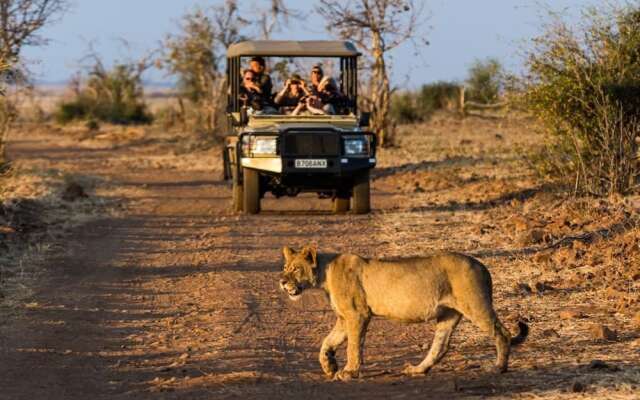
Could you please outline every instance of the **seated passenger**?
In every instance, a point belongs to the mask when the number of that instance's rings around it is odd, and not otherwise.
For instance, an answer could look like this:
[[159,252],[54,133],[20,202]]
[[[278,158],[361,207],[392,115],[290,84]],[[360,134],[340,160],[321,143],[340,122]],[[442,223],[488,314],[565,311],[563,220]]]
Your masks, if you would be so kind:
[[322,101],[319,97],[315,95],[311,95],[303,98],[303,99],[292,113],[292,115],[328,115],[324,108]]
[[254,80],[260,88],[263,95],[271,100],[273,87],[271,79],[269,75],[265,72],[266,64],[264,58],[260,57],[252,57],[249,63],[250,68],[255,74]]
[[344,97],[338,89],[336,82],[332,78],[324,77],[318,84],[316,90],[317,92],[312,94],[304,85],[303,89],[307,95],[293,112],[292,115],[299,115],[302,113],[309,115],[335,115],[337,110],[342,110],[344,101]]
[[296,74],[293,74],[290,79],[287,80],[284,87],[275,97],[274,102],[276,106],[280,108],[280,112],[284,114],[289,114],[293,112],[303,99],[305,95],[304,83],[300,76]]
[[314,93],[312,94],[317,94],[318,92],[318,86],[322,80],[324,76],[324,74],[322,68],[320,64],[317,64],[312,67],[311,71],[310,80],[311,84],[310,91]]
[[342,110],[344,105],[345,96],[341,93],[335,80],[329,77],[323,77],[317,88],[318,92],[318,96],[322,102],[323,106],[322,108],[325,114],[333,115]]
[[270,98],[265,95],[261,87],[256,82],[256,75],[254,71],[250,69],[248,69],[243,72],[242,84],[240,88],[240,98],[243,102],[243,105],[249,108],[251,113],[260,114],[272,114],[276,113],[275,108],[271,105]]

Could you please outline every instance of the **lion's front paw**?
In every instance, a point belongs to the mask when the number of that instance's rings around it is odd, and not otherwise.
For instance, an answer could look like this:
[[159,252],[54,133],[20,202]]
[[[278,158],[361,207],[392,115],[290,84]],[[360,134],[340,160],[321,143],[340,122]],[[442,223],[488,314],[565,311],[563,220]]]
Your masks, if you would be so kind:
[[338,371],[338,367],[337,362],[335,356],[335,352],[327,352],[320,357],[320,363],[322,368],[324,372],[328,377],[333,378],[337,371]]
[[347,382],[353,379],[357,379],[359,376],[359,371],[352,371],[344,369],[335,374],[334,380],[338,380],[340,381]]
[[502,374],[507,372],[508,371],[508,367],[505,363],[504,365],[494,365],[492,368],[493,373],[498,374]]
[[422,375],[426,374],[427,370],[418,366],[415,366],[410,364],[406,364],[404,369],[402,370],[403,374],[411,376]]

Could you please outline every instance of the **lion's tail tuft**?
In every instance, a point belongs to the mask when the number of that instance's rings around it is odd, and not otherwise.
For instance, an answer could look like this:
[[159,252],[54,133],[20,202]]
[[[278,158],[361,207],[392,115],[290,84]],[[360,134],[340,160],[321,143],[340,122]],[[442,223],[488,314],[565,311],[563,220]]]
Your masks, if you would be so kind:
[[518,327],[519,331],[517,335],[511,339],[510,343],[512,346],[516,346],[521,344],[525,341],[528,336],[529,332],[529,326],[525,323],[522,321],[518,321]]

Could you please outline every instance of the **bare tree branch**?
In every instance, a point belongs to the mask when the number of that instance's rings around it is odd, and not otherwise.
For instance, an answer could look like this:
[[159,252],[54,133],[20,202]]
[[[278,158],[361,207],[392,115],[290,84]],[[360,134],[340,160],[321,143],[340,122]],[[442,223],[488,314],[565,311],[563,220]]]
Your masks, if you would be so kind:
[[299,11],[288,7],[285,0],[270,0],[268,6],[263,8],[259,7],[255,7],[257,11],[253,12],[255,16],[257,14],[255,21],[259,28],[258,34],[262,39],[269,40],[274,33],[289,25],[290,19],[301,19],[304,15]]
[[387,54],[391,51],[407,41],[415,38],[422,23],[424,7],[422,1],[417,4],[412,0],[320,0],[320,5],[315,9],[326,21],[326,29],[341,38],[355,42],[369,57],[367,68],[372,72],[368,90],[369,98],[364,99],[365,103],[369,104],[373,113],[372,126],[382,144],[392,135],[392,128],[389,116],[391,90],[387,62]]
[[0,59],[10,60],[11,59],[17,60],[19,58],[22,48],[26,46],[39,46],[47,44],[48,40],[36,33],[46,25],[56,21],[69,7],[69,3],[65,0],[0,0]]

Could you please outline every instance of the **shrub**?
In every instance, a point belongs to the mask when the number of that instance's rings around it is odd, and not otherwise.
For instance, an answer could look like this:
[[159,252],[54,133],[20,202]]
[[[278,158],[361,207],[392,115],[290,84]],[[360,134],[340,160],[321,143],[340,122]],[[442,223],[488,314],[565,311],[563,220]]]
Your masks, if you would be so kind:
[[416,106],[416,97],[414,93],[410,92],[406,92],[404,93],[394,94],[392,98],[391,109],[391,116],[394,122],[398,124],[408,124],[422,121],[423,116],[419,112]]
[[117,124],[146,124],[152,122],[152,115],[148,112],[145,102],[141,74],[144,69],[140,63],[129,63],[119,64],[107,71],[99,60],[97,58],[85,83],[80,76],[71,84],[75,86],[73,99],[59,104],[55,116],[57,121],[61,123],[67,123],[74,120],[82,120],[93,119],[99,121]]
[[468,77],[466,81],[466,96],[468,100],[484,104],[490,104],[498,101],[503,85],[502,81],[503,69],[501,63],[497,60],[492,58],[482,61],[478,60],[469,68]]
[[435,111],[442,110],[450,110],[457,107],[459,97],[460,89],[459,85],[453,82],[438,82],[424,85],[417,91],[411,91],[393,94],[391,106],[391,116],[395,123],[402,124],[421,122],[427,121]]
[[528,56],[528,75],[524,80],[524,104],[540,119],[549,135],[545,156],[540,158],[541,171],[551,178],[571,181],[578,192],[602,195],[617,193],[625,194],[634,189],[637,183],[638,171],[636,138],[639,134],[640,100],[640,9],[636,6],[600,12],[592,9],[585,13],[586,26],[574,32],[560,21],[553,24],[545,35],[535,40],[536,47]]
[[430,116],[434,111],[446,109],[449,110],[456,108],[457,106],[460,90],[460,85],[454,82],[447,82],[442,81],[434,83],[423,85],[418,95],[417,106],[423,116]]

